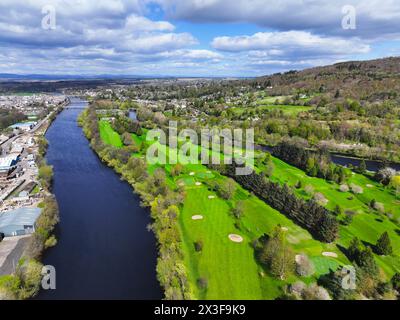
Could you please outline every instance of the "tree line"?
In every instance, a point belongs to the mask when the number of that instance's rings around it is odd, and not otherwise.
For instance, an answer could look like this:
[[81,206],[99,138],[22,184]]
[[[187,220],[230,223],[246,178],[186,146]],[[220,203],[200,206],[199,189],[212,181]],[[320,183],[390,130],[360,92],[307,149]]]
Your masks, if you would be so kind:
[[318,240],[329,243],[334,241],[338,235],[339,224],[335,217],[329,210],[318,204],[313,200],[304,200],[296,197],[292,190],[286,184],[282,186],[278,183],[271,182],[266,178],[264,174],[258,174],[253,171],[250,175],[236,175],[236,164],[224,166],[215,166],[215,169],[219,170],[222,174],[230,176],[245,188],[251,191],[257,196],[263,200],[273,208],[286,215],[293,220],[299,225],[306,229]]

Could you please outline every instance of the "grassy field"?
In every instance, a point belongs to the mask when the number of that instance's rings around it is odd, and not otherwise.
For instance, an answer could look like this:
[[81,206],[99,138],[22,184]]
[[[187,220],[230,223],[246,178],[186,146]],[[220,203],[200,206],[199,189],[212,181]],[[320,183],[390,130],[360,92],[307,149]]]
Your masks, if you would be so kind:
[[302,182],[302,188],[295,191],[297,195],[306,199],[312,198],[305,192],[304,187],[307,185],[313,186],[314,192],[319,192],[323,194],[328,201],[326,207],[332,211],[337,205],[341,207],[343,211],[350,210],[355,213],[352,223],[348,226],[341,225],[340,230],[340,236],[337,244],[343,247],[347,247],[354,236],[367,243],[374,245],[379,237],[384,231],[388,232],[392,242],[394,253],[393,257],[376,257],[379,264],[388,276],[392,276],[395,272],[400,272],[400,230],[397,223],[391,221],[388,217],[373,210],[369,206],[370,201],[373,199],[384,204],[386,208],[391,210],[394,216],[400,215],[400,206],[396,206],[397,199],[393,191],[384,187],[360,174],[355,174],[349,179],[349,183],[354,183],[362,187],[365,191],[361,194],[354,194],[350,192],[340,192],[338,184],[321,179],[307,176],[305,172],[282,161],[276,158],[272,158],[275,168],[271,179],[282,184],[286,183],[291,186],[295,186],[298,181]]
[[113,130],[109,122],[107,121],[99,121],[100,136],[104,143],[117,147],[122,147],[123,145],[119,134]]
[[231,110],[236,114],[240,115],[246,111],[251,111],[255,113],[256,114],[262,114],[263,112],[276,110],[278,111],[282,111],[284,114],[289,115],[296,115],[302,112],[308,111],[312,110],[312,107],[306,106],[283,105],[282,105],[260,105],[256,107],[234,107],[229,110]]
[[[203,299],[275,299],[282,293],[282,287],[287,284],[299,280],[294,275],[285,281],[281,281],[270,275],[256,260],[252,242],[264,234],[270,234],[277,225],[287,228],[287,238],[296,253],[307,253],[316,265],[316,274],[310,278],[301,280],[308,282],[315,282],[317,276],[329,272],[329,268],[335,269],[340,265],[348,263],[346,258],[335,245],[324,244],[314,240],[308,232],[295,224],[283,215],[237,185],[237,190],[232,200],[228,201],[220,198],[206,187],[207,180],[215,180],[222,182],[226,178],[200,164],[185,164],[183,173],[175,178],[170,175],[171,165],[162,165],[156,164],[148,166],[148,170],[151,174],[156,168],[163,168],[167,174],[168,183],[172,188],[183,184],[185,192],[185,201],[179,219],[183,240],[183,248],[190,281],[197,297]],[[237,200],[242,200],[244,204],[244,216],[238,221],[231,213],[231,207],[235,205]],[[232,233],[241,235],[245,240],[241,243],[234,243],[227,236]],[[208,282],[207,290],[200,289],[197,284],[198,278],[206,278]],[[321,256],[323,251],[332,251],[338,254],[338,259]],[[203,248],[201,252],[196,252],[194,242],[203,241]],[[115,135],[111,127],[107,126],[107,137]],[[132,136],[136,142],[144,141],[144,136]],[[192,220],[193,215],[203,215],[203,220]],[[173,152],[166,148],[167,155],[175,157]],[[210,194],[215,198],[209,199]]]

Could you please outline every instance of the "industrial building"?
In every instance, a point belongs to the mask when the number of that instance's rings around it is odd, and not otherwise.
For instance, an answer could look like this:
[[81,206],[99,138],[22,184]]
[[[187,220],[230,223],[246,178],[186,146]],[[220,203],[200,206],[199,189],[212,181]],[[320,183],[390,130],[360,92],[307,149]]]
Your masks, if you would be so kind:
[[13,236],[29,234],[33,233],[35,230],[35,223],[41,212],[41,208],[29,207],[20,208],[0,213],[0,233],[3,233],[6,237]]
[[26,132],[32,130],[30,129],[34,128],[37,123],[38,122],[26,122],[22,123],[18,123],[11,126],[9,127],[11,128],[24,131]]
[[7,178],[12,171],[14,170],[16,165],[19,160],[19,155],[17,154],[13,154],[8,156],[0,158],[0,179],[7,179]]

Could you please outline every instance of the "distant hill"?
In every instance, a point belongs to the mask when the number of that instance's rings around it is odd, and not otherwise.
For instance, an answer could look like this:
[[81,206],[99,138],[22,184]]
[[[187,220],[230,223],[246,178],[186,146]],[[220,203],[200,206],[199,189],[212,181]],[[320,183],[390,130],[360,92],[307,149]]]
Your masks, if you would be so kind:
[[130,75],[111,75],[107,74],[91,75],[58,75],[36,74],[18,74],[0,73],[0,79],[5,80],[22,80],[51,81],[74,80],[93,80],[116,79],[140,79],[149,78],[148,76]]
[[308,93],[312,93],[319,92],[333,97],[338,96],[373,102],[400,97],[400,57],[391,57],[387,58],[367,61],[353,61],[338,63],[333,65],[283,73],[260,77],[254,80],[256,84],[262,87],[272,87],[271,93],[277,95],[293,94],[293,91]]

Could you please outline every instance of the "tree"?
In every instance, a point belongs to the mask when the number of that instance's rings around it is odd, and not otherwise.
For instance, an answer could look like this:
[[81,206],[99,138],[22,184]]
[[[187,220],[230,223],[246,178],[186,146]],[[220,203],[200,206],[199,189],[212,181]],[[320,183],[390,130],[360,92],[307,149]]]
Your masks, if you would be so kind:
[[182,164],[178,163],[174,165],[171,169],[171,175],[174,177],[178,176],[182,173],[184,168]]
[[127,166],[126,166],[129,172],[129,175],[134,179],[132,180],[138,181],[142,179],[147,176],[147,167],[145,161],[139,158],[133,157],[131,157],[128,161]]
[[374,178],[378,181],[385,185],[387,185],[391,182],[392,178],[396,175],[396,171],[394,169],[387,167],[381,169],[375,174]]
[[351,224],[353,220],[353,214],[346,213],[345,218],[344,216],[342,223],[343,221],[343,224],[347,226]]
[[341,207],[338,205],[336,205],[334,211],[333,211],[336,216],[337,216],[341,215],[343,211]]
[[238,219],[239,219],[243,216],[244,210],[244,202],[242,200],[238,200],[240,201],[237,201],[236,205],[232,210],[233,215]]
[[400,273],[397,273],[392,277],[391,282],[393,287],[396,291],[400,292]]
[[351,191],[355,194],[362,194],[363,192],[363,188],[355,184],[351,183],[350,186]]
[[393,176],[391,179],[390,185],[396,190],[396,194],[399,195],[400,193],[400,175],[395,175],[397,176]]
[[198,252],[202,251],[203,247],[203,242],[204,241],[200,240],[198,241],[197,241],[194,243],[195,251]]
[[390,239],[388,233],[385,231],[380,237],[377,242],[375,248],[377,254],[382,255],[391,255],[393,251]]
[[230,178],[227,178],[223,183],[219,185],[218,191],[221,197],[227,200],[232,198],[236,190],[236,185],[235,181]]
[[358,266],[369,275],[375,277],[379,274],[379,269],[374,258],[372,250],[370,247],[367,247],[359,253],[359,254],[355,261]]
[[306,185],[304,189],[305,191],[308,195],[312,195],[314,193],[314,189],[312,185]]
[[208,282],[207,278],[203,277],[202,277],[198,279],[197,282],[198,285],[200,289],[206,289],[208,286]]
[[364,161],[363,159],[358,167],[358,172],[362,173],[362,174],[366,172],[367,168],[365,160]]
[[296,271],[300,276],[307,277],[312,276],[310,275],[314,274],[315,270],[314,264],[312,262],[306,254],[303,254],[296,256]]
[[126,132],[125,131],[122,135],[122,139],[123,143],[125,146],[129,146],[133,144],[134,142],[132,137],[130,133]]
[[275,168],[275,167],[272,161],[268,161],[265,167],[265,171],[264,171],[267,177],[271,177]]
[[295,263],[294,254],[292,250],[287,243],[283,233],[282,229],[278,226],[273,233],[272,237],[266,242],[264,246],[260,255],[260,259],[263,264],[267,266],[272,274],[279,277],[282,281],[290,274],[294,271],[295,267]]
[[53,174],[53,166],[43,165],[39,168],[39,178],[43,187],[47,189],[49,188],[52,180]]

